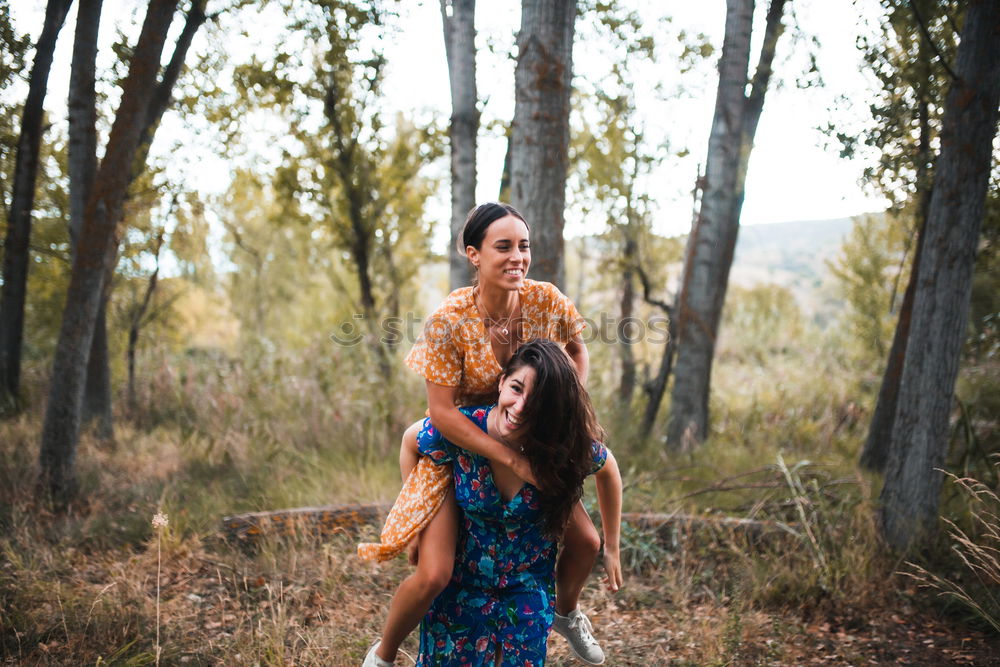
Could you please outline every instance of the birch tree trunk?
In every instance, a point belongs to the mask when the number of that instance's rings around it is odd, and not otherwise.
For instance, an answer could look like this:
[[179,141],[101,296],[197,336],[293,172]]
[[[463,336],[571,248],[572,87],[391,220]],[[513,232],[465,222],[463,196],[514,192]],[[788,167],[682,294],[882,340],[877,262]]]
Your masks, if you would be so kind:
[[86,207],[75,256],[53,365],[52,380],[43,428],[40,456],[40,485],[57,499],[66,499],[76,491],[75,462],[87,358],[91,344],[106,273],[116,260],[115,228],[122,215],[122,208],[145,117],[155,88],[160,58],[178,0],[150,0],[143,26],[130,63],[128,75],[123,85],[121,102]]
[[941,135],[941,150],[937,163],[918,271],[920,277],[915,290],[912,318],[881,499],[881,527],[886,541],[897,550],[905,550],[929,537],[937,526],[943,463],[947,448],[949,418],[967,319],[973,270],[991,162],[992,144],[996,131],[1000,93],[1000,4],[994,0],[973,0],[969,3],[954,70],[957,76],[947,97]]
[[466,216],[476,203],[477,174],[476,169],[477,137],[480,116],[477,106],[477,94],[475,56],[475,0],[441,0],[441,6],[452,103],[452,115],[449,129],[451,169],[451,243],[449,255],[449,286],[453,290],[471,283],[471,275],[466,257],[457,250]]
[[29,83],[29,88],[21,119],[21,130],[17,146],[7,232],[4,245],[3,286],[0,295],[0,409],[17,405],[20,389],[20,374],[31,226],[31,216],[34,203],[44,107],[48,78],[58,35],[64,23],[72,0],[48,0],[43,27],[37,43]]
[[518,60],[515,72],[515,106],[511,144],[511,202],[525,217],[532,230],[532,278],[563,285],[563,237],[566,177],[568,164],[569,120],[572,72],[572,51],[576,10],[576,0],[523,0],[520,30],[518,36]]
[[667,428],[667,444],[672,447],[690,448],[704,440],[708,432],[710,380],[716,339],[738,232],[748,163],[769,80],[777,41],[783,29],[781,21],[785,0],[772,0],[768,11],[764,39],[750,94],[746,94],[754,0],[728,0],[723,50],[719,66],[720,77],[706,164],[705,183],[700,212],[688,240],[683,275],[675,309],[677,320],[676,357],[670,416]]

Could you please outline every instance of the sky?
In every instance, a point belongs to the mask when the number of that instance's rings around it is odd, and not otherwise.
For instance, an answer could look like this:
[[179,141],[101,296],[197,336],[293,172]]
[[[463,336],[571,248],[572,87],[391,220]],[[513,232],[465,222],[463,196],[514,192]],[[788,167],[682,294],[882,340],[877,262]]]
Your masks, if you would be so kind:
[[[866,194],[858,183],[864,162],[842,160],[817,128],[833,121],[857,127],[871,91],[855,47],[859,15],[876,10],[874,0],[858,0],[852,4],[822,0],[798,0],[789,3],[788,29],[779,43],[772,88],[768,92],[750,163],[741,223],[746,225],[844,217],[885,208],[883,199]],[[704,163],[717,83],[715,65],[721,46],[725,15],[725,0],[631,0],[657,41],[660,63],[639,66],[635,95],[643,128],[654,143],[669,142],[670,156],[642,184],[652,199],[653,230],[670,236],[688,232],[692,215],[691,190],[699,164]],[[379,41],[389,64],[384,89],[387,109],[445,122],[450,115],[450,96],[438,0],[405,0],[397,4],[399,15]],[[485,126],[492,121],[507,122],[513,115],[513,63],[508,56],[520,21],[519,3],[512,0],[477,2],[477,82],[484,125],[479,142],[477,199],[481,201],[496,199],[506,141]],[[210,194],[224,191],[232,163],[196,144],[179,151],[158,137],[154,150],[171,150],[178,172]],[[64,114],[75,9],[60,35],[46,106],[51,114]],[[670,55],[677,52],[677,33],[705,33],[717,49],[714,57],[691,72],[681,73]],[[574,47],[574,82],[583,85],[596,79],[610,68],[610,61],[596,40],[578,39]],[[12,11],[17,28],[37,37],[45,12],[41,0],[13,0]],[[250,15],[251,41],[234,40],[227,49],[265,49],[278,33],[261,29],[282,17]],[[801,89],[794,82],[806,71],[806,48],[811,37],[816,39],[815,57],[826,86]],[[602,216],[586,217],[571,205],[567,213],[567,236],[599,231],[605,222]],[[428,215],[440,222],[438,244],[446,244],[449,197],[446,184],[428,207]],[[105,0],[105,14],[142,21],[142,0]],[[185,128],[168,116],[159,133],[185,137]],[[760,37],[766,2],[758,2],[754,35]],[[105,44],[114,37],[110,21],[103,21],[101,39]],[[438,175],[447,176],[447,162],[442,159]],[[751,63],[755,63],[759,43],[755,39]],[[830,112],[838,99],[840,111]]]

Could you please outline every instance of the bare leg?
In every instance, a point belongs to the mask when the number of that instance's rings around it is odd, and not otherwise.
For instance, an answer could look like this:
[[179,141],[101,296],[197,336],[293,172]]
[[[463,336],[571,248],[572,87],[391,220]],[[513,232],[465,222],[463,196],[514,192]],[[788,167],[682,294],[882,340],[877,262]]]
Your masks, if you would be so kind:
[[564,533],[563,546],[558,558],[556,569],[556,613],[565,616],[577,608],[580,595],[592,570],[600,549],[600,537],[581,500],[574,508]]
[[379,657],[390,662],[395,659],[399,646],[425,615],[433,601],[447,585],[451,578],[457,542],[458,510],[453,490],[449,491],[438,512],[418,538],[418,558],[416,571],[401,583],[391,603],[382,634],[381,643],[375,653]]

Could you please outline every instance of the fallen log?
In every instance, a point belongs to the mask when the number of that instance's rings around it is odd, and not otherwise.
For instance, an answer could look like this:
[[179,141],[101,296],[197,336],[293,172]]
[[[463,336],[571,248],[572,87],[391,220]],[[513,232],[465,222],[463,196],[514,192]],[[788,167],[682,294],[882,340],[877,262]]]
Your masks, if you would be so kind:
[[246,513],[222,518],[222,532],[228,541],[245,545],[256,542],[263,537],[302,537],[327,538],[337,534],[356,533],[362,526],[380,524],[389,510],[390,505],[374,504],[346,505],[309,507]]
[[[379,526],[390,509],[388,504],[355,504],[298,508],[246,513],[222,518],[222,532],[228,541],[249,546],[265,537],[293,538],[298,537],[326,538],[340,534],[354,534],[364,526]],[[740,536],[753,544],[780,535],[796,534],[791,527],[772,521],[764,521],[732,517],[719,517],[656,513],[623,513],[622,521],[642,531],[653,533],[665,548],[676,547],[684,540],[693,536],[714,541]]]

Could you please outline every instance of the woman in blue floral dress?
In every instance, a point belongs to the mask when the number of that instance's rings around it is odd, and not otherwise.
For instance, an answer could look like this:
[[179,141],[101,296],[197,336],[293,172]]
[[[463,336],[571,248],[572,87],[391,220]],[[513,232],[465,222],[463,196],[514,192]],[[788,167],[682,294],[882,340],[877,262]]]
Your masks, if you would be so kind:
[[452,463],[456,502],[461,510],[459,538],[452,578],[421,623],[419,666],[440,667],[472,665],[543,666],[554,612],[554,577],[558,539],[581,492],[585,476],[595,473],[603,527],[616,539],[620,525],[621,479],[615,459],[602,443],[590,401],[565,353],[551,341],[534,341],[521,347],[509,361],[500,383],[500,397],[496,405],[460,409],[483,431],[525,455],[543,491],[521,480],[510,469],[449,443],[426,419],[418,438],[419,451],[437,464]]

